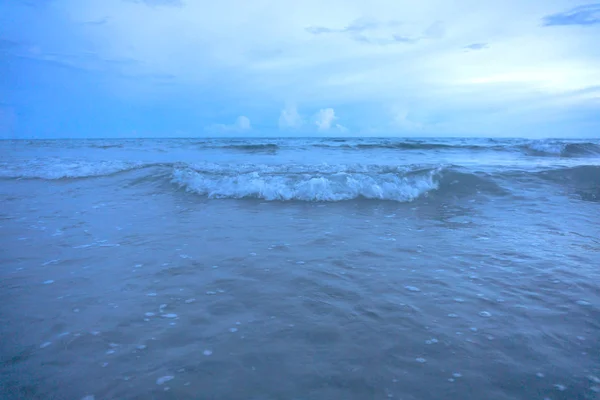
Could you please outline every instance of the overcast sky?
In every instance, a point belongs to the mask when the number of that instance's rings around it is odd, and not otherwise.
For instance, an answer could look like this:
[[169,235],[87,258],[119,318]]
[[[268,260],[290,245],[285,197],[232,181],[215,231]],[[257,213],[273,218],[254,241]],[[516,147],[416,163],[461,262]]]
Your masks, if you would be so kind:
[[471,136],[600,137],[600,3],[560,0],[455,0],[217,0],[0,0],[0,137],[265,136]]

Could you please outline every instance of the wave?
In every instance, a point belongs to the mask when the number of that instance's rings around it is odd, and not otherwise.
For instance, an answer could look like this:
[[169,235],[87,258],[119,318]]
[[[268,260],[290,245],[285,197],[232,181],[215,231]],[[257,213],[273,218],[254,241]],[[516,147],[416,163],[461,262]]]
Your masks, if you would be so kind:
[[316,165],[268,166],[264,165],[247,165],[231,167],[210,165],[179,167],[173,171],[172,182],[187,191],[211,198],[252,198],[270,201],[308,201],[333,202],[356,199],[371,199],[409,202],[423,197],[436,196],[440,197],[469,195],[478,192],[487,192],[501,195],[505,193],[489,176],[469,172],[459,167],[442,165],[434,166],[422,166],[418,165],[397,167],[391,166],[363,165],[336,165],[320,164]]
[[505,143],[501,144],[496,140],[489,139],[484,142],[476,143],[445,143],[418,141],[385,141],[370,143],[339,144],[321,143],[312,144],[313,147],[336,149],[335,148],[351,150],[375,150],[379,149],[398,150],[418,150],[422,151],[431,150],[452,150],[510,152],[517,152],[528,156],[567,157],[600,157],[600,144],[591,142],[577,142],[558,140],[535,140],[521,141],[507,140]]
[[589,157],[600,156],[600,144],[589,142],[568,142],[557,140],[536,140],[516,147],[521,150],[526,154],[537,156],[548,156],[571,157]]
[[233,145],[215,146],[213,147],[227,149],[244,151],[251,152],[259,152],[264,151],[273,152],[279,150],[279,145],[270,143],[268,144],[245,144]]
[[53,158],[51,159],[35,159],[29,160],[23,163],[0,163],[0,178],[9,179],[39,179],[52,180],[97,177],[111,175],[130,170],[142,168],[151,164],[147,164],[139,162],[113,161],[94,161],[72,160]]
[[313,147],[330,148],[335,148],[359,150],[393,149],[404,150],[432,150],[455,149],[481,150],[492,149],[492,146],[466,145],[447,144],[437,143],[430,143],[396,142],[394,143],[378,143],[352,144],[334,145],[321,143],[312,145]]
[[187,191],[214,198],[254,198],[272,201],[288,201],[292,200],[307,201],[339,201],[359,198],[389,200],[404,202],[413,200],[437,188],[439,168],[405,170],[401,171],[400,168],[363,167],[354,168],[326,165],[319,168],[315,166],[246,166],[247,170],[242,172],[238,169],[228,171],[202,168],[175,168],[172,181]]

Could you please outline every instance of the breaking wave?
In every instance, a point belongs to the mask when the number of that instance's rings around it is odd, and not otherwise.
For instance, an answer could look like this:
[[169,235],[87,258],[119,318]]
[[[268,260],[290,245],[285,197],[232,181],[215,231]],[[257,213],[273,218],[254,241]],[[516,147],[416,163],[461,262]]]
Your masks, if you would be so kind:
[[413,169],[370,166],[347,167],[343,166],[247,166],[234,169],[197,167],[175,168],[172,181],[188,191],[214,198],[255,198],[273,201],[288,201],[292,200],[307,201],[341,201],[359,198],[389,200],[404,202],[413,200],[438,187],[441,168],[419,168]]

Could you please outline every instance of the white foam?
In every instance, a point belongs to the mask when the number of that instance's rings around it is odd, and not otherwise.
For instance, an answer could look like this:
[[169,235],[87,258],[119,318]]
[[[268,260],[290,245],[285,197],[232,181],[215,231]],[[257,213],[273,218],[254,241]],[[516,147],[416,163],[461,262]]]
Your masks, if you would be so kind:
[[458,316],[457,314],[451,313],[447,315],[449,316],[447,317],[453,318],[457,318]]
[[238,331],[238,329],[236,328],[229,328],[229,331],[232,333],[234,333]]
[[136,348],[139,350],[143,350],[147,348],[147,346],[145,345],[138,345]]
[[134,268],[140,268],[144,265],[142,264],[136,264],[135,263]]
[[454,378],[458,378],[462,377],[462,374],[460,373],[454,373],[452,374]]
[[580,300],[576,301],[576,304],[583,306],[590,306],[591,304],[590,302],[583,300]]
[[211,350],[207,350],[209,349],[203,351],[203,355],[207,356],[211,356],[213,353],[213,351]]
[[55,260],[50,260],[43,263],[42,266],[44,266],[56,264],[60,262],[60,259],[53,259]]
[[144,315],[147,317],[151,317],[156,315],[155,313],[151,312],[146,312]]
[[113,350],[109,350],[104,354],[110,355],[115,353],[115,351]]
[[414,360],[420,363],[425,363],[426,361],[426,359],[424,358],[418,357],[420,358],[417,358]]
[[226,166],[210,164],[204,164],[181,168],[176,168],[173,173],[173,182],[190,191],[213,198],[258,198],[270,201],[280,200],[323,201],[340,201],[354,199],[359,197],[403,201],[411,201],[431,190],[437,189],[439,169],[424,170],[420,168],[400,167],[359,165],[350,167],[346,166],[321,164],[317,165],[282,165],[278,166],[262,165],[238,165]]
[[214,291],[207,291],[206,294],[209,295],[215,295],[218,293]]
[[479,314],[481,317],[490,317],[493,315],[490,312],[486,311],[483,311],[479,312]]
[[162,377],[161,377],[156,380],[156,384],[158,385],[162,385],[167,382],[172,380],[173,378],[174,380],[174,376],[164,376]]
[[178,317],[177,314],[171,313],[167,314],[161,315],[161,317],[166,318],[173,319]]
[[51,345],[53,343],[51,342],[46,342],[42,343],[39,347],[42,349],[47,347]]
[[418,287],[412,286],[405,286],[405,289],[412,292],[419,292],[421,291]]
[[565,391],[566,390],[566,386],[562,384],[555,384],[554,386],[557,390],[561,391]]
[[537,372],[536,375],[538,378],[544,378],[545,376],[545,374],[541,372]]
[[186,302],[184,303],[189,304],[195,302],[196,300],[195,298],[191,298],[184,301]]
[[42,283],[46,285],[51,284],[52,284],[56,281],[52,280],[47,280]]
[[461,298],[454,298],[454,301],[460,303],[466,302],[465,301],[465,300]]

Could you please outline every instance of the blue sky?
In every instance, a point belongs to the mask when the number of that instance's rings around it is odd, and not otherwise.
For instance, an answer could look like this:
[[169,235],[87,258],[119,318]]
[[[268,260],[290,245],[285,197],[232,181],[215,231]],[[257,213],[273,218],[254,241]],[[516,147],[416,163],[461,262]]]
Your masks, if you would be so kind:
[[483,2],[476,0],[426,0],[419,2],[404,0],[253,0],[0,0],[0,138],[96,137],[269,136],[476,136],[600,137],[600,4],[565,0]]

